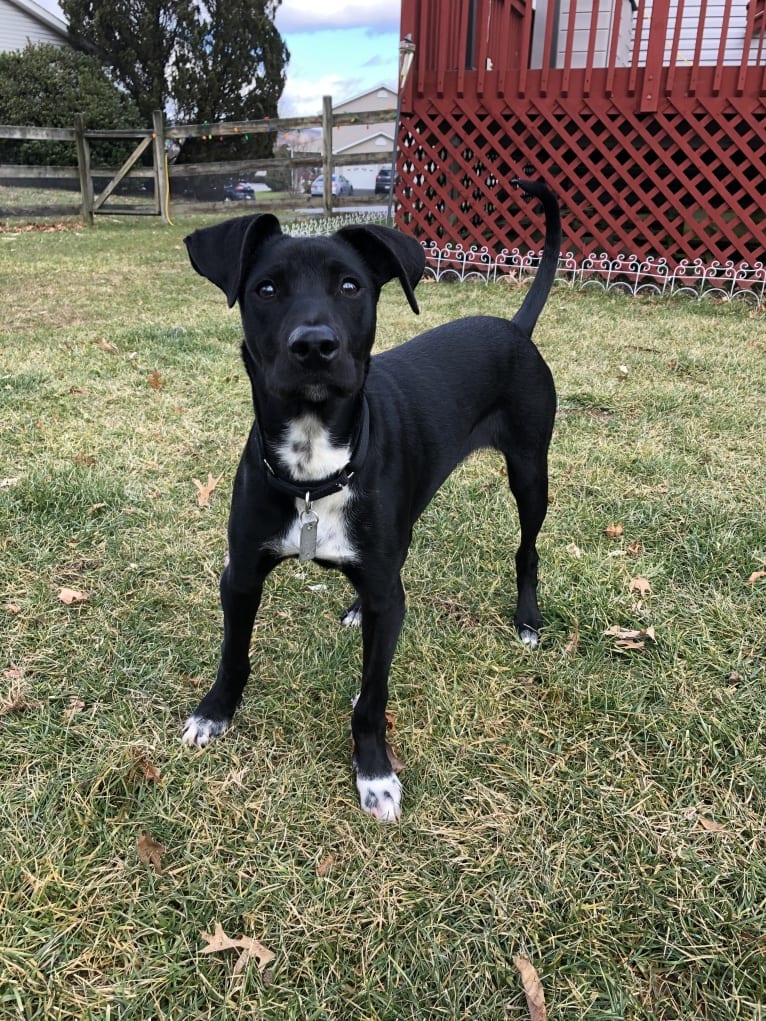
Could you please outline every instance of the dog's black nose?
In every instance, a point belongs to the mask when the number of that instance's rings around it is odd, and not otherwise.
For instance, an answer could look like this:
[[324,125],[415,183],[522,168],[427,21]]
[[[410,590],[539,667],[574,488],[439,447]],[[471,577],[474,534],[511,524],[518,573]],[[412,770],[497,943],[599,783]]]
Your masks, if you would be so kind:
[[302,364],[312,361],[317,361],[321,363],[328,363],[334,359],[338,352],[340,344],[335,332],[327,325],[304,325],[293,330],[288,339],[288,351]]

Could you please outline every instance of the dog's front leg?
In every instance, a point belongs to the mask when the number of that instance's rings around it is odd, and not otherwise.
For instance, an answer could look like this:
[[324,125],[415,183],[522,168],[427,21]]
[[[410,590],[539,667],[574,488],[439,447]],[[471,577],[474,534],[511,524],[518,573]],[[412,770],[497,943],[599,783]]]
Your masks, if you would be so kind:
[[228,565],[222,575],[220,585],[221,602],[224,616],[224,636],[216,681],[185,723],[182,740],[191,747],[204,747],[213,738],[223,733],[229,727],[250,673],[249,649],[255,617],[261,600],[264,577],[257,577],[246,591],[238,590],[233,585]]
[[362,589],[361,605],[362,609],[363,665],[361,691],[355,704],[352,720],[352,731],[354,742],[354,766],[357,775],[356,782],[362,809],[378,820],[394,822],[399,819],[401,808],[401,785],[389,762],[386,747],[386,715],[389,671],[405,615],[404,589],[398,577],[391,591],[385,598],[371,596]]

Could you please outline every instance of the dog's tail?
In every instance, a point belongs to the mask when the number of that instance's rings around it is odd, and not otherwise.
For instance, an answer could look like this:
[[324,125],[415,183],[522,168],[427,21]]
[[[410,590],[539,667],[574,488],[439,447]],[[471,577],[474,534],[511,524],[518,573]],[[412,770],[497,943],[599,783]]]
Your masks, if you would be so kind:
[[512,321],[527,335],[531,335],[552,286],[557,271],[561,245],[561,224],[559,206],[555,194],[543,183],[516,178],[513,183],[540,200],[544,209],[546,231],[542,257],[533,282],[527,293],[521,306]]

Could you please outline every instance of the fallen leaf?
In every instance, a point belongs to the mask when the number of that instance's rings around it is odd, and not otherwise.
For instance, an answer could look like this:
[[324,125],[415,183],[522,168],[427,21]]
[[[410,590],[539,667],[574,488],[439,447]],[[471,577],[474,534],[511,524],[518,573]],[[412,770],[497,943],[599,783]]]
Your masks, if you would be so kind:
[[329,875],[335,863],[333,855],[327,854],[317,866],[316,873],[319,878],[324,878]]
[[627,366],[623,364],[623,365],[618,366],[618,378],[624,379],[628,377],[629,371]]
[[83,711],[85,707],[85,702],[75,696],[71,696],[69,702],[62,712],[62,717],[66,722]]
[[605,533],[608,538],[612,539],[621,537],[623,533],[623,527],[622,523],[608,525],[605,530]]
[[144,864],[152,866],[158,875],[162,874],[161,861],[161,856],[168,849],[156,842],[149,831],[139,836],[137,842],[137,852],[139,860]]
[[747,580],[747,583],[753,585],[758,581],[766,577],[766,571],[756,571],[751,574]]
[[156,368],[155,368],[147,379],[151,388],[157,391],[161,391],[166,385],[165,381]]
[[513,961],[520,974],[528,1006],[530,1021],[547,1021],[547,1014],[542,984],[536,970],[528,960],[518,956],[514,956]]
[[25,679],[23,668],[12,666],[2,671],[2,678],[8,682],[7,694],[0,696],[0,716],[31,710],[40,707],[42,703],[28,698],[29,684]]
[[259,970],[263,973],[269,964],[275,959],[275,955],[255,939],[245,936],[234,939],[226,936],[220,923],[216,922],[214,934],[201,931],[200,936],[209,944],[201,949],[201,953],[207,954],[220,952],[231,949],[240,949],[240,954],[234,966],[233,974],[239,974],[247,965],[251,956],[256,959]]
[[86,593],[66,587],[62,587],[59,591],[58,596],[59,600],[66,605],[73,605],[81,603],[87,600],[88,597]]
[[134,752],[137,762],[137,769],[147,781],[157,783],[159,782],[161,775],[159,768],[149,761],[149,760],[142,751],[135,749]]
[[602,632],[606,636],[613,637],[621,639],[634,638],[640,637],[641,632],[637,630],[624,628],[618,625],[614,625]]
[[724,826],[707,817],[700,815],[697,820],[702,828],[709,832],[728,834],[730,831]]
[[216,477],[209,473],[206,486],[199,480],[195,478],[193,482],[198,491],[197,497],[199,507],[207,506],[209,502],[211,494],[222,476]]
[[629,580],[629,593],[638,592],[642,598],[651,592],[651,584],[646,578],[640,577],[636,577]]
[[229,949],[235,949],[240,947],[239,939],[232,939],[226,936],[220,923],[216,921],[215,926],[215,930],[213,934],[203,931],[200,932],[200,936],[208,945],[202,948],[201,953],[208,954],[223,951]]
[[108,352],[117,352],[118,350],[116,345],[103,339],[100,339],[96,341],[97,346]]
[[398,756],[392,747],[389,742],[385,742],[386,751],[389,763],[394,773],[398,774],[406,768],[404,763]]
[[619,648],[628,651],[641,651],[645,649],[647,639],[653,642],[656,642],[655,630],[652,626],[642,629],[632,629],[624,628],[618,625],[614,625],[603,632],[604,635],[615,639],[615,645]]
[[21,612],[21,608],[18,604],[10,603],[6,603],[5,608],[6,612],[13,615],[17,615]]
[[581,558],[583,554],[581,549],[574,543],[570,543],[566,548],[566,551],[572,556],[577,559]]
[[626,551],[627,556],[634,558],[640,556],[642,550],[642,546],[639,540],[635,540],[626,547]]
[[579,622],[575,621],[573,629],[569,640],[563,649],[564,655],[571,656],[578,654],[580,635],[579,630]]

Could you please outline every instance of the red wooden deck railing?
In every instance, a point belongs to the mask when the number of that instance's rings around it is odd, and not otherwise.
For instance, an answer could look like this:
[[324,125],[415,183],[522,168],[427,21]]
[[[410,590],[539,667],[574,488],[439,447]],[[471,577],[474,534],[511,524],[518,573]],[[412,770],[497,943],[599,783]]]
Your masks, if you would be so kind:
[[537,249],[542,244],[539,226],[512,188],[512,177],[526,173],[549,180],[563,204],[565,250],[577,256],[629,254],[666,259],[671,266],[685,260],[766,262],[766,31],[762,0],[656,0],[633,7],[627,0],[538,0],[534,11],[530,0],[402,0],[402,35],[410,33],[417,47],[414,66],[403,95],[399,161],[398,221],[424,240],[501,248],[519,245]]

